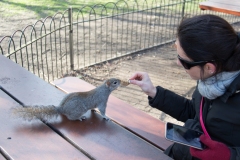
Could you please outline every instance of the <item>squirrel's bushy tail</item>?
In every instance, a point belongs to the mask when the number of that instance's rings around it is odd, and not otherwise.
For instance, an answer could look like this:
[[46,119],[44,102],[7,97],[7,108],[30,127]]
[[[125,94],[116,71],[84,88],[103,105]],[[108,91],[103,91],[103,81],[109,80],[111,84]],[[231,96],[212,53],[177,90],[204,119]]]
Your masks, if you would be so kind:
[[59,114],[57,107],[56,107],[52,105],[46,106],[30,106],[24,105],[24,107],[22,106],[18,106],[11,109],[11,113],[15,116],[23,119],[26,120],[30,121],[38,119],[46,121],[48,121],[50,118],[57,117]]

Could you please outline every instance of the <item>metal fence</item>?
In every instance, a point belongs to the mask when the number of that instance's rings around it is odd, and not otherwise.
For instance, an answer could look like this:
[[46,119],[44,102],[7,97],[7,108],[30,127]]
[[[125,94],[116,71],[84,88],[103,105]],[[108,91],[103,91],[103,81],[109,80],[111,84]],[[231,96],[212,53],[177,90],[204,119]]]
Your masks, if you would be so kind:
[[116,58],[171,42],[175,40],[175,36],[176,28],[183,17],[209,13],[218,15],[226,19],[234,26],[236,30],[239,30],[238,24],[240,17],[215,12],[203,11],[199,10],[199,4],[200,0],[131,0],[125,1],[121,0],[114,3],[108,3],[104,5],[84,6],[80,8],[69,8],[63,12],[59,12],[52,16],[47,17],[43,20],[39,20],[32,25],[27,25],[24,29],[15,31],[12,35],[3,37],[0,41],[0,53],[47,81],[51,81],[64,75],[74,70],[78,70],[82,68],[107,61]]

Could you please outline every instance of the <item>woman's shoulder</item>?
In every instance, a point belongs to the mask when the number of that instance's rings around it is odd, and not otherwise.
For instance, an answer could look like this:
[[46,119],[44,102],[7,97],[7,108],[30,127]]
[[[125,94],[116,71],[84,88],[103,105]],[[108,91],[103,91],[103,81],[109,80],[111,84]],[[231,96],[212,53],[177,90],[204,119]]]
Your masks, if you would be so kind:
[[223,95],[219,97],[222,101],[226,103],[230,99],[234,97],[238,97],[239,99],[238,99],[240,103],[240,74],[233,80],[233,81],[229,86],[226,91]]

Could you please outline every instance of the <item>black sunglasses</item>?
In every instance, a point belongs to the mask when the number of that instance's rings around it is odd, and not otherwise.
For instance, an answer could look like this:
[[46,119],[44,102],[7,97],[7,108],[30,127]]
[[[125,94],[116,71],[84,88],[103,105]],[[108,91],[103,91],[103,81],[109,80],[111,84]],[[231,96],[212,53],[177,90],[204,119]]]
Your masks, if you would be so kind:
[[210,62],[214,62],[216,60],[204,61],[192,62],[182,59],[179,55],[177,56],[180,62],[184,68],[188,70],[192,67],[199,65],[202,65]]

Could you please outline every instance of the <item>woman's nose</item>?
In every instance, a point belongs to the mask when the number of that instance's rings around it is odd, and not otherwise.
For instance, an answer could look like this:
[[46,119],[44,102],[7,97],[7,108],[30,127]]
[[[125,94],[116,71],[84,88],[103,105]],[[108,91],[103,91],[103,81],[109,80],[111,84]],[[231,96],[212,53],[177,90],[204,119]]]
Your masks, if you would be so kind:
[[176,62],[178,66],[182,66],[181,62],[177,59]]

